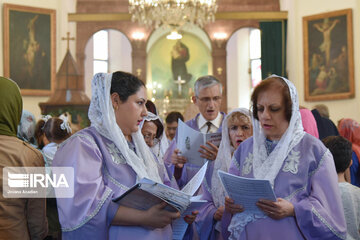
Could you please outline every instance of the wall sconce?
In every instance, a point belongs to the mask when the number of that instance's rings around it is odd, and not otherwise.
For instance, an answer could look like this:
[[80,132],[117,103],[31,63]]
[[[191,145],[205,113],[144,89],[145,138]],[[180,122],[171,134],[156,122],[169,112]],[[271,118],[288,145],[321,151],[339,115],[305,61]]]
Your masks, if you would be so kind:
[[214,40],[218,48],[221,48],[224,43],[226,42],[227,38],[227,34],[223,32],[217,32],[213,34]]
[[141,76],[142,71],[143,70],[139,68],[137,69],[136,70],[138,78],[139,77]]
[[132,38],[137,48],[141,48],[140,47],[144,39],[145,35],[143,32],[135,32],[133,33],[132,34]]

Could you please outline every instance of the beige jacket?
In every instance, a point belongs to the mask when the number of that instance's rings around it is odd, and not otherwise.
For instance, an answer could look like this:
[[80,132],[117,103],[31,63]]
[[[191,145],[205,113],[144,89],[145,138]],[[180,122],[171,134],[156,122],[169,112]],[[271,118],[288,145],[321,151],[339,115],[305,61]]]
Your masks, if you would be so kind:
[[41,153],[26,143],[15,137],[10,136],[0,135],[0,240],[5,239],[9,240],[16,239],[20,239],[24,240],[31,239],[43,239],[47,235],[46,203],[45,199],[39,198],[28,199],[24,198],[3,198],[3,167],[44,167],[44,161]]

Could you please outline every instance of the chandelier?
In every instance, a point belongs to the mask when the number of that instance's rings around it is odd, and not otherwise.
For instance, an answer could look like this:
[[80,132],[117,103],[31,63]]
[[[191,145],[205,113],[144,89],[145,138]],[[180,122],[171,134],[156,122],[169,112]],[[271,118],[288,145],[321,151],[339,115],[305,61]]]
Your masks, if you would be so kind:
[[206,24],[215,20],[215,13],[217,9],[216,0],[129,0],[129,11],[132,16],[132,21],[137,21],[141,24],[145,25],[148,27],[154,26],[156,28],[160,26],[167,26],[176,31],[177,30],[186,23],[196,24],[201,27],[202,27]]

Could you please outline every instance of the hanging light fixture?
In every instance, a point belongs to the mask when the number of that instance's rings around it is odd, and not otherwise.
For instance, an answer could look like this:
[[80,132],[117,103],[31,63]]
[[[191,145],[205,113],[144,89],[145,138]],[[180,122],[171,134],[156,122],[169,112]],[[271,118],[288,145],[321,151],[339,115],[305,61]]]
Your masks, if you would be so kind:
[[177,32],[179,31],[175,30],[172,30],[174,31],[170,31],[172,32],[166,36],[168,38],[166,39],[173,40],[177,40],[182,38],[182,35]]
[[186,23],[196,24],[202,28],[205,24],[214,21],[217,8],[216,0],[129,0],[129,11],[132,16],[132,21],[137,21],[141,24],[145,25],[148,27],[154,26],[156,28],[160,26],[167,26],[174,30],[178,30],[180,28]]

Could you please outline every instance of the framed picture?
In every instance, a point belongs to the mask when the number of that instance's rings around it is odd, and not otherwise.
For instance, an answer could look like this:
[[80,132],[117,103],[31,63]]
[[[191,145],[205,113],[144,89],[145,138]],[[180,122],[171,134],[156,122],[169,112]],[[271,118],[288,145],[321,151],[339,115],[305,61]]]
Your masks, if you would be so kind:
[[352,9],[345,9],[321,14],[303,17],[304,54],[305,97],[305,101],[312,101],[331,100],[351,98],[355,97],[354,88],[354,71],[353,48]]
[[53,89],[56,73],[56,12],[55,10],[23,6],[8,4],[3,4],[4,18],[4,76],[12,79],[19,85],[22,95],[50,95]]

